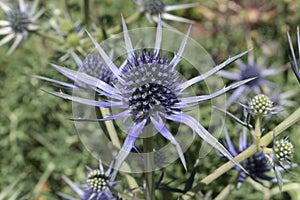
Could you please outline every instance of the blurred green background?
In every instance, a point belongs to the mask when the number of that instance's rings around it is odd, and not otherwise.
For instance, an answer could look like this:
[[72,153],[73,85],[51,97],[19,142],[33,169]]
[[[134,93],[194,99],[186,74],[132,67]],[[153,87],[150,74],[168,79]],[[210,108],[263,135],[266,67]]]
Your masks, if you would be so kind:
[[[46,85],[30,76],[36,74],[66,81],[49,64],[56,63],[62,65],[75,66],[72,60],[59,62],[62,52],[54,51],[60,47],[38,36],[30,34],[28,39],[22,42],[18,49],[10,56],[5,55],[9,45],[0,47],[0,96],[1,100],[0,123],[0,135],[1,169],[0,190],[4,191],[9,185],[17,181],[10,193],[20,192],[18,199],[34,199],[39,200],[58,199],[56,191],[72,194],[71,190],[62,179],[62,175],[66,175],[79,184],[84,183],[86,174],[85,165],[97,167],[98,161],[88,153],[80,141],[73,122],[68,120],[72,115],[72,104],[38,90]],[[296,38],[296,28],[300,23],[300,3],[296,0],[277,0],[271,1],[252,0],[238,0],[234,1],[224,0],[202,1],[194,8],[182,10],[173,13],[196,21],[192,28],[191,37],[198,41],[212,56],[216,64],[220,63],[231,55],[247,50],[247,38],[252,41],[255,58],[260,59],[266,59],[266,64],[289,65],[289,48],[285,31],[289,31],[295,44]],[[288,191],[278,194],[276,185],[270,185],[270,189],[260,186],[248,179],[239,190],[234,190],[228,198],[233,199],[299,199],[300,194],[299,176],[300,172],[299,168],[293,168],[291,174],[284,173],[283,177],[293,181],[287,184]],[[97,26],[101,24],[105,28],[110,28],[121,23],[120,13],[126,18],[136,12],[135,4],[128,0],[93,0],[91,16]],[[47,21],[53,14],[58,12],[57,8],[61,9],[60,17],[65,17],[68,12],[73,22],[84,21],[82,5],[84,1],[72,0],[41,0],[40,5],[47,10],[41,19],[45,23],[41,26],[46,29],[50,29]],[[230,171],[203,189],[208,199],[214,199],[229,183],[233,183],[237,175],[237,171]],[[195,184],[227,160],[222,159],[213,151],[201,161],[200,167],[195,179]],[[175,187],[182,187],[189,174],[185,172],[179,161],[165,169],[167,180],[177,179],[171,184]],[[284,91],[298,88],[299,93],[299,85],[291,69],[271,79],[282,86]],[[284,135],[288,135],[295,146],[295,155],[293,161],[297,164],[300,160],[299,150],[300,146],[299,123],[286,131]],[[197,150],[201,142],[199,138],[185,154],[190,170],[196,160]],[[135,23],[128,25],[129,28],[153,26],[143,17]],[[234,141],[238,141],[237,129],[235,124],[228,120],[228,127]],[[297,107],[287,107],[287,113],[292,113],[299,105],[299,95],[290,98],[297,102]],[[166,191],[164,197],[159,193],[160,199],[176,199],[178,194],[171,195]],[[195,1],[190,0],[170,1],[165,0],[166,4],[190,3]],[[185,31],[188,25],[169,22],[181,31]],[[284,119],[275,116],[273,121],[274,125]],[[143,176],[134,174],[141,185]],[[191,77],[197,75],[190,72],[184,72]],[[1,13],[0,18],[5,16]],[[102,22],[106,20],[110,23]]]

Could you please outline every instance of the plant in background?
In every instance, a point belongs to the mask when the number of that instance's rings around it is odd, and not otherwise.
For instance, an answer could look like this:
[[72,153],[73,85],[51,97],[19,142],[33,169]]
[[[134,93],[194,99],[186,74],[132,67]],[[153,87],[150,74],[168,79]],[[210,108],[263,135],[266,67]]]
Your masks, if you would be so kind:
[[79,21],[73,22],[68,18],[63,18],[60,16],[56,16],[49,20],[50,25],[51,27],[54,31],[53,35],[55,35],[55,39],[60,42],[57,42],[58,44],[56,48],[60,55],[59,61],[61,62],[66,61],[69,57],[70,52],[73,51],[81,54],[82,55],[86,55],[85,51],[84,36],[85,36],[83,27],[81,22]]
[[160,15],[161,19],[175,21],[186,23],[195,23],[194,21],[168,13],[169,11],[173,11],[183,9],[195,7],[198,3],[188,4],[168,5],[165,4],[163,0],[134,0],[134,1],[139,7],[138,11],[146,13],[145,14],[145,15],[149,22],[153,22],[153,21],[157,23],[161,21],[162,25],[169,28],[173,28],[172,27],[163,21],[162,21],[159,18]]
[[267,80],[267,77],[272,76],[279,74],[284,71],[284,68],[275,68],[272,66],[266,69],[265,63],[255,63],[254,57],[251,52],[248,56],[248,61],[249,62],[245,63],[241,60],[237,60],[236,63],[240,69],[240,74],[224,70],[221,71],[217,74],[230,80],[239,81],[255,77],[257,78],[240,87],[236,90],[228,97],[227,104],[229,106],[236,101],[240,100],[244,97],[247,97],[248,94],[252,92],[255,94],[259,94],[263,93],[266,94],[270,93],[269,88],[277,89],[280,87],[274,83]]
[[297,60],[293,46],[291,38],[289,32],[287,32],[288,39],[291,52],[292,56],[290,63],[291,63],[292,67],[293,70],[297,78],[299,83],[300,83],[300,73],[298,64],[300,57],[300,38],[299,27],[297,27],[297,43],[299,56],[298,58],[298,62]]
[[5,12],[6,16],[6,20],[0,20],[0,24],[3,28],[0,29],[0,35],[6,35],[0,42],[0,46],[5,44],[14,39],[14,41],[7,54],[11,54],[15,50],[22,40],[27,39],[28,33],[34,31],[38,30],[39,26],[35,24],[35,21],[43,14],[43,9],[36,13],[36,9],[38,5],[39,0],[35,0],[30,10],[27,4],[25,4],[23,0],[19,0],[19,6],[7,6],[4,2],[0,1],[0,8]]

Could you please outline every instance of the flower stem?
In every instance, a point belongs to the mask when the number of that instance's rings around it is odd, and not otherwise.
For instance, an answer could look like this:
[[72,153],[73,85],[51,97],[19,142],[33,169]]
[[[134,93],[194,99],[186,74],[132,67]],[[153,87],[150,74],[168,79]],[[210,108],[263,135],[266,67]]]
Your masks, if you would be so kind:
[[[153,153],[150,152],[153,152],[153,137],[151,136],[143,139],[144,160],[145,174],[145,189],[144,193],[145,199],[150,200],[154,200],[155,198],[155,191],[154,172],[153,170],[154,166],[154,160]],[[150,127],[146,127],[145,130],[147,132],[149,128]],[[151,134],[146,134],[146,136],[150,135]]]
[[[288,128],[299,121],[300,119],[300,108],[299,108],[287,118],[278,125],[271,131],[269,132],[261,138],[260,142],[260,146],[265,147],[271,143],[274,135],[275,137],[279,135]],[[207,176],[203,179],[197,185],[191,189],[191,192],[189,192],[183,196],[183,199],[188,199],[195,195],[195,193],[196,193],[202,189],[203,185],[207,185],[209,184],[231,169],[234,165],[232,162],[228,161],[228,162],[224,164],[214,171],[214,172]],[[251,156],[257,152],[257,148],[256,145],[252,145],[235,157],[235,159],[239,162],[240,162],[246,159]]]
[[63,41],[52,36],[42,32],[35,31],[31,32],[34,33],[39,36],[41,36],[41,37],[49,40],[58,44],[64,45],[64,41]]
[[84,22],[87,27],[90,25],[90,0],[84,0],[83,5],[84,18]]
[[[104,122],[108,132],[110,138],[114,146],[118,147],[116,148],[121,148],[121,144],[118,136],[116,130],[112,121],[106,121]],[[109,116],[111,114],[108,108],[106,108],[100,107],[100,110],[102,114],[102,116]]]
[[260,148],[260,141],[262,133],[261,132],[261,122],[262,118],[261,116],[257,116],[256,120],[255,127],[254,137],[258,151]]

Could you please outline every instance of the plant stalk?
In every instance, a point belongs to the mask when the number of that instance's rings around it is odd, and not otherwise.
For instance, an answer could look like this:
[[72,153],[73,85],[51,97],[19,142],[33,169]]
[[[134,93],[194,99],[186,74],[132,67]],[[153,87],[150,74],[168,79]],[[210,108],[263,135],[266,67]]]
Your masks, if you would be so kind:
[[84,0],[83,5],[84,18],[84,22],[87,27],[89,27],[90,23],[90,0]]
[[[155,190],[154,173],[153,168],[154,170],[154,160],[153,153],[150,152],[153,152],[153,137],[151,136],[143,139],[144,160],[145,180],[145,188],[144,195],[146,200],[154,200],[155,198]],[[147,131],[147,128],[144,130]],[[149,134],[145,135],[148,136]]]
[[[300,108],[299,108],[287,118],[278,125],[271,131],[269,132],[261,138],[260,142],[260,146],[265,147],[270,144],[273,140],[273,137],[277,137],[279,135],[288,128],[299,121],[300,119]],[[200,191],[203,185],[207,185],[209,184],[231,169],[234,165],[232,162],[228,161],[228,162],[224,164],[215,170],[214,172],[207,176],[203,179],[197,185],[191,189],[192,190],[184,195],[183,194],[183,199],[189,199],[193,196],[199,191]],[[248,158],[257,152],[257,148],[256,145],[252,145],[235,157],[236,161],[240,162]]]

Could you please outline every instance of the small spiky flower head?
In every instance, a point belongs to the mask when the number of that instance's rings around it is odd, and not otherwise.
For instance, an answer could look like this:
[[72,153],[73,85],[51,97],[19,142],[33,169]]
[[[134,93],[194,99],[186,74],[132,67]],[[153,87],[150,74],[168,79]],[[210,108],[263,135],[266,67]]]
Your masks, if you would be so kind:
[[146,11],[151,15],[157,15],[163,12],[165,7],[165,2],[164,4],[163,0],[144,0],[143,3],[143,5]]
[[[164,0],[134,0],[135,3],[140,6],[138,10],[141,12],[145,12],[145,15],[149,22],[154,22],[158,23],[159,19],[159,15],[162,19],[176,21],[186,23],[194,23],[194,21],[185,18],[170,14],[167,12],[171,11],[189,8],[195,7],[198,3],[190,4],[169,5],[165,5]],[[171,26],[166,23],[162,21],[162,25],[166,27],[171,28]]]
[[263,94],[258,94],[260,95],[257,95],[253,98],[251,100],[249,104],[249,107],[252,113],[254,113],[256,115],[266,115],[270,114],[273,108],[273,103],[270,99],[270,98]]
[[[99,168],[93,170],[88,167],[88,173],[86,181],[86,185],[78,186],[69,179],[67,177],[63,177],[63,178],[72,189],[80,196],[81,200],[105,200],[107,199],[116,200],[116,199],[110,189],[116,184],[119,182],[114,181],[110,181],[110,177],[111,167],[105,172],[101,162],[100,160],[99,164]],[[72,200],[76,199],[73,197],[62,193],[58,193],[58,195],[64,198],[65,199]]]
[[[233,169],[240,171],[240,173],[238,179],[238,187],[242,186],[241,185],[246,179],[248,177],[261,184],[263,184],[260,180],[264,180],[275,183],[278,183],[278,181],[275,174],[272,166],[269,161],[269,159],[266,155],[261,152],[258,152],[253,155],[245,160],[241,163],[243,167],[247,170],[248,174],[247,174],[243,171],[241,171],[239,167],[235,166]],[[224,131],[226,139],[226,145],[233,156],[237,156],[238,154],[242,152],[250,146],[252,144],[247,142],[247,129],[248,128],[244,127],[239,139],[239,147],[237,151],[235,147],[236,146],[234,146],[227,130],[225,126]],[[288,166],[284,166],[284,169],[288,169],[295,166],[296,165],[292,165]],[[268,175],[273,173],[274,177]],[[283,171],[283,168],[280,168],[279,171]],[[286,181],[288,180],[283,180]]]
[[87,181],[88,186],[90,187],[93,192],[98,192],[98,193],[108,188],[109,181],[109,177],[105,176],[105,174],[98,169],[92,171],[88,174]]
[[276,140],[274,145],[273,148],[274,153],[276,158],[280,161],[290,161],[290,160],[293,156],[294,151],[294,147],[292,143],[289,141],[288,137],[285,137],[280,140]]
[[[102,58],[98,55],[93,53],[88,55],[82,60],[77,54],[72,51],[69,52],[75,62],[77,66],[79,71],[88,75],[92,77],[100,80],[106,83],[107,84],[112,85],[116,82],[116,78],[109,68],[104,62]],[[33,75],[33,77],[41,79],[63,88],[71,90],[75,90],[80,88],[89,89],[90,89],[90,85],[83,82],[77,82],[77,84],[71,84],[64,82],[59,81],[45,77],[36,75]]]
[[281,88],[274,83],[273,83],[266,79],[269,77],[279,74],[285,70],[284,66],[280,68],[275,68],[275,66],[271,66],[267,68],[266,63],[265,65],[266,59],[261,62],[255,61],[252,52],[248,56],[248,61],[249,62],[245,63],[241,60],[237,60],[236,64],[240,67],[240,73],[236,73],[225,70],[220,71],[218,74],[221,76],[226,78],[230,80],[234,80],[238,81],[243,80],[250,78],[255,78],[255,79],[240,87],[236,90],[228,97],[227,102],[227,106],[229,106],[236,101],[240,100],[244,97],[247,97],[248,94],[252,92],[257,95],[262,93],[262,88],[269,93],[268,88],[276,89]]
[[300,82],[300,76],[299,65],[298,65],[300,57],[300,34],[299,27],[297,27],[297,41],[298,51],[299,55],[298,60],[297,60],[293,46],[291,38],[289,32],[287,32],[288,39],[289,43],[292,56],[291,62],[292,68],[296,76],[296,79],[297,77],[299,84]]
[[74,95],[73,96],[62,92],[56,92],[46,91],[50,94],[82,104],[110,108],[119,112],[105,118],[99,119],[74,118],[73,120],[82,121],[101,121],[132,118],[133,121],[129,129],[128,134],[119,152],[115,157],[114,171],[111,177],[113,181],[121,166],[132,150],[135,146],[136,141],[145,127],[151,123],[156,130],[174,146],[185,168],[186,168],[186,162],[180,145],[165,124],[163,119],[169,120],[187,125],[193,130],[203,139],[226,156],[229,159],[243,169],[243,168],[232,156],[220,142],[214,137],[195,119],[191,115],[186,114],[185,110],[194,106],[198,103],[204,101],[220,96],[228,91],[248,82],[253,79],[246,80],[235,83],[216,92],[208,95],[194,96],[184,96],[185,90],[194,84],[205,79],[247,53],[247,51],[231,58],[207,72],[190,80],[184,80],[176,69],[177,64],[181,61],[191,28],[189,28],[187,33],[184,37],[178,51],[172,59],[170,59],[160,51],[162,40],[162,25],[160,20],[157,27],[154,49],[146,49],[140,52],[134,50],[128,30],[124,19],[122,17],[122,21],[127,59],[118,68],[92,36],[88,33],[99,54],[116,78],[116,82],[111,86],[102,80],[89,75],[84,72],[76,71],[56,65],[51,65],[57,70],[64,75],[74,81],[88,85],[97,93],[105,96],[110,99],[102,102]]
[[40,17],[43,12],[43,10],[39,11],[40,12],[35,13],[39,0],[35,0],[31,9],[32,10],[29,10],[28,5],[24,3],[24,0],[19,0],[19,5],[18,7],[12,6],[11,7],[2,2],[0,2],[0,8],[5,12],[6,16],[6,20],[0,20],[0,24],[3,28],[0,29],[0,35],[6,35],[0,42],[0,46],[5,44],[15,38],[15,40],[11,47],[7,53],[7,54],[11,54],[17,47],[22,40],[24,40],[27,36],[29,31],[36,31],[39,27],[33,23]]
[[115,77],[111,71],[103,61],[100,55],[94,54],[89,54],[82,62],[82,63],[80,71],[81,71],[91,76],[101,80],[110,85],[114,84],[116,82],[116,78]]

